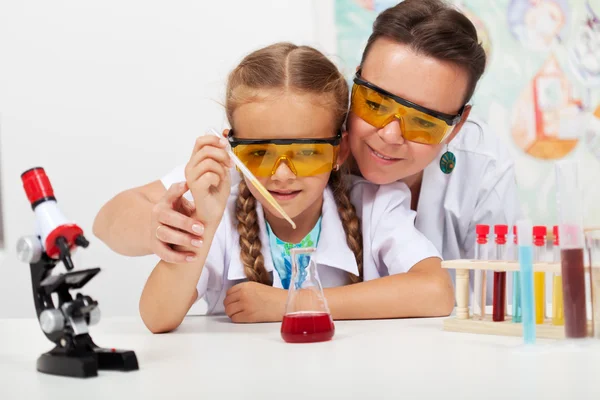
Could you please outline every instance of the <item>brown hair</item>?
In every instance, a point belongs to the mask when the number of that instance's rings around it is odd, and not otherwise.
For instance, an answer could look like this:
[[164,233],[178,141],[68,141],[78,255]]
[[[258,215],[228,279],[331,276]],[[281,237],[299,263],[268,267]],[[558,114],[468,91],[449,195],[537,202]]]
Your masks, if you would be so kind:
[[484,72],[486,63],[486,55],[484,49],[478,41],[477,31],[471,21],[459,11],[441,0],[406,0],[393,7],[389,8],[378,15],[373,25],[373,31],[363,52],[361,64],[365,61],[371,48],[378,38],[387,38],[408,46],[416,52],[440,60],[452,63],[467,71],[469,75],[469,84],[464,100],[465,104],[470,100],[474,92],[478,81]]
[[[233,129],[233,114],[240,105],[262,100],[275,91],[279,91],[283,94],[291,92],[319,94],[323,106],[334,112],[337,127],[341,127],[345,120],[348,108],[349,96],[348,86],[344,77],[330,60],[317,50],[307,46],[297,46],[290,43],[277,43],[258,50],[246,56],[241,62],[229,75],[226,93],[226,111],[229,122]],[[265,268],[262,254],[255,200],[243,179],[239,185],[239,192],[236,204],[237,229],[240,239],[241,258],[246,276],[249,280],[271,285],[271,279]],[[359,277],[350,274],[351,282],[359,282],[362,276],[362,241],[360,224],[354,207],[350,201],[342,171],[332,171],[329,182],[333,191],[337,207],[345,229],[347,243],[354,253],[359,269]]]

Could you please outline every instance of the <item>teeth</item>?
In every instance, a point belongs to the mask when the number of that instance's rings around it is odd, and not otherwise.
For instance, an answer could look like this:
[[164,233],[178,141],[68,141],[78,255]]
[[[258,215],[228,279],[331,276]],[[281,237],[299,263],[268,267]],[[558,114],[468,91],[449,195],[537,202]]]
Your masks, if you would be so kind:
[[373,153],[380,158],[381,158],[385,160],[394,160],[394,158],[387,157],[379,153],[374,150],[373,149]]

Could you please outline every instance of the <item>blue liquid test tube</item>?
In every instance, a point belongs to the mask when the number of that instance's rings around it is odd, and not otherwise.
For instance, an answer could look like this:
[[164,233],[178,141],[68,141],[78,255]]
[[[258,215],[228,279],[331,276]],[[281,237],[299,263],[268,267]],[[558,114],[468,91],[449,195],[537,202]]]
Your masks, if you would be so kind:
[[517,224],[517,228],[519,233],[518,240],[519,257],[521,289],[522,311],[523,331],[524,344],[535,344],[536,334],[534,296],[533,259],[533,227],[530,220],[520,220]]
[[[521,291],[520,272],[518,271],[513,272],[512,314],[512,323],[522,323]],[[517,228],[516,224],[513,228],[513,253],[514,261],[519,261],[517,238]]]

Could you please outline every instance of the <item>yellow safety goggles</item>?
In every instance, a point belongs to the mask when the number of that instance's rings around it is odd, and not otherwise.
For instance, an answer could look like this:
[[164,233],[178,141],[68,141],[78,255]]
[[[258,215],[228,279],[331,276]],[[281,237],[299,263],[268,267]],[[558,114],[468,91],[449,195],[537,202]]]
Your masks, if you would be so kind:
[[460,121],[465,107],[464,105],[457,115],[450,115],[437,112],[426,108],[394,95],[362,79],[359,70],[355,75],[351,101],[351,111],[366,122],[377,128],[382,128],[395,119],[399,121],[403,137],[407,140],[424,144],[438,144],[444,141],[452,131],[453,126]]
[[283,162],[296,176],[301,177],[313,176],[329,172],[333,169],[336,163],[341,139],[341,131],[334,138],[320,139],[239,139],[234,137],[233,130],[229,131],[228,139],[234,153],[256,177],[267,177],[272,176]]

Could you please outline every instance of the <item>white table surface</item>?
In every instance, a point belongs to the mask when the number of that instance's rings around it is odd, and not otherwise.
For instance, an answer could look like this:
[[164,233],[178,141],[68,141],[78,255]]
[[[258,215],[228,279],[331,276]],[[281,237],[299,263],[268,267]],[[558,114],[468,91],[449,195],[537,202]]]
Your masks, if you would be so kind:
[[99,346],[135,350],[140,366],[140,371],[128,372],[100,371],[98,377],[84,379],[60,377],[38,373],[35,368],[37,356],[53,347],[40,330],[35,319],[0,320],[0,399],[197,399],[347,399],[574,399],[600,399],[600,341],[586,340],[577,344],[562,341],[540,340],[534,348],[523,347],[521,338],[444,332],[441,319],[425,319],[350,321],[336,321],[336,335],[331,342],[312,344],[287,344],[280,339],[279,324],[232,324],[227,317],[187,317],[176,332],[156,336],[148,332],[139,318],[105,319],[91,329],[91,336]]

